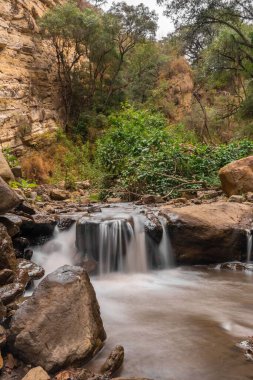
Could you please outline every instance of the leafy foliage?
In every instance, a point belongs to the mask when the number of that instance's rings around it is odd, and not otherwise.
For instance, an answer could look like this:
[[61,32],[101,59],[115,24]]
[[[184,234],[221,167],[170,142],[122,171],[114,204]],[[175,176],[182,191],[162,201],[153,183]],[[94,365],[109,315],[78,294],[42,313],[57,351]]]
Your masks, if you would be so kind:
[[180,128],[180,133],[178,137],[166,127],[166,121],[161,114],[153,114],[147,111],[138,111],[130,107],[126,107],[118,114],[112,114],[109,118],[110,129],[98,143],[97,156],[101,169],[107,174],[106,186],[110,185],[112,192],[120,194],[139,195],[146,193],[178,195],[178,188],[198,188],[203,185],[197,182],[201,181],[207,185],[218,185],[217,171],[223,166],[232,161],[243,157],[253,152],[253,141],[242,141],[215,147],[202,144],[191,145],[181,141],[182,131],[182,124]]

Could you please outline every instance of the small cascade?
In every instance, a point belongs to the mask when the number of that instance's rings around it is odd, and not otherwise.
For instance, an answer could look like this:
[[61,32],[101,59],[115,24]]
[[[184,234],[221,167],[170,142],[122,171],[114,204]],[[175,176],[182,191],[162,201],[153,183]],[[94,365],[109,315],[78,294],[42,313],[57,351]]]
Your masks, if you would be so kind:
[[253,242],[253,238],[252,231],[250,230],[245,231],[247,232],[247,261],[249,264],[252,260],[252,254]]
[[169,232],[167,227],[167,223],[165,218],[161,217],[159,219],[161,223],[163,231],[162,239],[160,243],[159,247],[161,254],[162,257],[164,261],[166,269],[167,268],[173,266],[174,262],[174,258],[172,246],[170,241]]
[[146,217],[142,214],[132,213],[133,214],[121,215],[117,218],[114,214],[112,219],[108,218],[85,217],[78,221],[76,234],[77,238],[76,241],[78,250],[81,255],[86,261],[93,260],[97,261],[97,271],[100,275],[112,272],[137,273],[144,273],[152,269],[164,269],[169,267],[173,264],[172,255],[172,250],[165,218],[160,220],[160,227],[162,234],[161,240],[158,242],[151,239],[145,228]]

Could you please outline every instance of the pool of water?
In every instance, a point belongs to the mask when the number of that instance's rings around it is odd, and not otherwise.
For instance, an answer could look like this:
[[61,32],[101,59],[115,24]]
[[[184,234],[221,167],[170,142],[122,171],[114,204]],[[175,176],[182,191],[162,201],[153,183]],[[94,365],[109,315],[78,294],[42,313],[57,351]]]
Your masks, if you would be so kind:
[[223,272],[212,270],[177,269],[153,272],[142,274],[111,274],[107,276],[92,279],[101,308],[101,312],[108,338],[104,349],[90,367],[98,367],[116,344],[122,344],[125,349],[125,363],[120,376],[139,376],[159,380],[236,380],[253,379],[253,363],[246,360],[242,352],[235,345],[246,337],[253,335],[253,278],[250,274]]

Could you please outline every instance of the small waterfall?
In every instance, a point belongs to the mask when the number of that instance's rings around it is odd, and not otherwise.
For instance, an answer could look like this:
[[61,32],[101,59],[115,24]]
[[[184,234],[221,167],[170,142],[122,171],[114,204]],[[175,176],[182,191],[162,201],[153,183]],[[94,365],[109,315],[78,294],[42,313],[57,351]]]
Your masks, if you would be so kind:
[[247,262],[250,263],[252,259],[252,253],[253,237],[251,229],[246,231],[247,235]]
[[172,265],[172,251],[171,247],[165,219],[161,221],[162,236],[160,242],[153,241],[147,233],[145,229],[145,216],[140,214],[131,214],[117,219],[114,214],[114,219],[102,219],[84,218],[78,221],[76,234],[77,238],[77,248],[81,255],[87,260],[95,260],[97,263],[97,271],[100,275],[112,272],[137,273],[144,273],[151,269],[162,269],[167,268]]
[[159,219],[161,223],[163,231],[162,239],[160,243],[159,247],[161,254],[162,257],[164,261],[166,269],[167,268],[173,266],[174,262],[174,258],[173,251],[171,244],[168,230],[167,225],[166,219],[162,217],[159,218]]

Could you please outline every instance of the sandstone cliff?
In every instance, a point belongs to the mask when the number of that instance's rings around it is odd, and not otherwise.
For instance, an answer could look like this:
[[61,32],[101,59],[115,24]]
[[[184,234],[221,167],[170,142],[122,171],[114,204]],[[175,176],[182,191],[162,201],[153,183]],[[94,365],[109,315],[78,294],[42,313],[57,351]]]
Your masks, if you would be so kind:
[[36,21],[46,10],[55,5],[64,2],[64,0],[0,0],[0,144],[3,146],[22,146],[23,142],[28,140],[37,133],[42,133],[54,128],[60,123],[62,111],[60,102],[59,89],[57,82],[56,69],[54,63],[54,55],[52,50],[47,42],[41,41],[38,27]]

